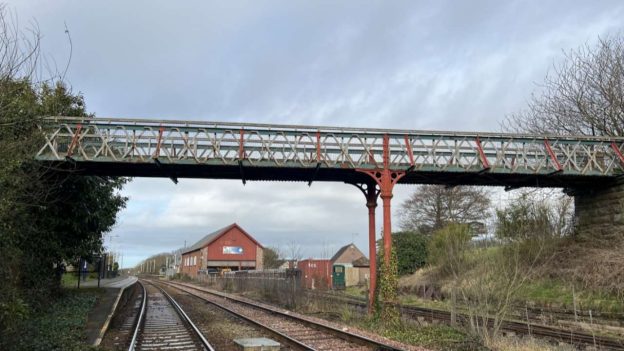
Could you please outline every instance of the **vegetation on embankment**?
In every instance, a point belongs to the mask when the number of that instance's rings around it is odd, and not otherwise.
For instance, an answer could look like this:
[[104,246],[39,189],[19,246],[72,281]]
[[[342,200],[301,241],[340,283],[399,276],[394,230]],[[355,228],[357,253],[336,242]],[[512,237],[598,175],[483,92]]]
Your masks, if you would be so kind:
[[[4,29],[0,34],[0,258],[0,349],[13,349],[23,338],[19,330],[26,322],[48,310],[50,303],[62,295],[61,276],[66,265],[75,265],[80,257],[93,261],[93,256],[102,250],[103,235],[114,226],[117,214],[125,205],[127,199],[118,194],[126,179],[108,177],[82,176],[71,170],[63,170],[35,161],[34,157],[47,142],[41,131],[45,116],[75,116],[89,118],[83,96],[72,92],[55,71],[48,78],[35,75],[44,71],[40,59],[40,35],[35,27],[21,31],[13,16],[0,4],[0,26]],[[50,326],[43,320],[39,323],[28,324],[29,328]]]
[[[571,320],[568,324],[580,327],[580,322],[586,322],[593,333],[597,315],[620,314],[624,311],[624,296],[618,282],[612,282],[607,278],[620,274],[624,266],[624,260],[620,260],[620,267],[612,266],[610,272],[595,272],[601,269],[588,265],[588,260],[580,261],[570,253],[585,247],[587,252],[602,251],[601,257],[595,257],[591,262],[595,263],[606,258],[618,260],[622,255],[617,252],[619,245],[597,247],[578,240],[565,218],[561,222],[547,201],[541,201],[531,193],[521,193],[520,197],[505,208],[498,210],[495,223],[496,239],[488,242],[471,240],[470,226],[465,224],[449,223],[429,235],[426,266],[414,274],[401,279],[399,285],[403,293],[399,297],[400,302],[444,309],[467,315],[469,319],[466,330],[469,334],[478,335],[485,345],[491,347],[499,339],[502,322],[507,319],[527,320],[528,308],[541,307],[570,311]],[[409,286],[436,285],[441,291],[445,301],[432,302],[415,298],[404,292],[416,290]],[[483,327],[488,319],[494,322],[487,328]],[[586,269],[589,273],[581,274]]]
[[[559,261],[549,258],[539,263],[539,267],[525,268],[534,270],[511,296],[513,305],[522,307],[526,306],[530,307],[572,311],[576,308],[580,312],[586,313],[590,310],[595,314],[624,314],[624,297],[619,293],[613,291],[611,281],[604,284],[584,284],[582,280],[572,275],[567,276],[556,273],[561,270]],[[400,300],[404,303],[445,309],[449,308],[452,285],[454,281],[451,275],[443,274],[437,266],[431,265],[414,273],[402,276],[399,282]],[[471,248],[467,257],[469,268],[463,273],[469,282],[471,276],[488,273],[483,266],[486,262],[494,259],[500,254],[501,246],[494,246],[485,248]],[[427,286],[434,287],[445,297],[441,300],[420,299],[416,292],[420,286]],[[543,254],[551,256],[556,254],[553,250],[559,250],[568,245],[567,241],[561,241],[551,248],[552,252]],[[566,269],[573,269],[569,261]],[[598,277],[593,276],[589,278],[597,281]]]
[[396,341],[411,345],[419,346],[435,350],[444,351],[476,351],[487,350],[478,339],[455,328],[443,325],[422,325],[406,322],[402,322],[388,326],[376,319],[366,319],[348,320],[344,321]]
[[50,301],[46,307],[39,309],[36,313],[30,314],[17,323],[16,329],[12,331],[12,335],[8,335],[13,341],[9,349],[17,351],[40,351],[57,350],[70,351],[87,350],[93,348],[85,344],[85,331],[86,317],[98,298],[100,291],[95,289],[82,290],[67,289]]

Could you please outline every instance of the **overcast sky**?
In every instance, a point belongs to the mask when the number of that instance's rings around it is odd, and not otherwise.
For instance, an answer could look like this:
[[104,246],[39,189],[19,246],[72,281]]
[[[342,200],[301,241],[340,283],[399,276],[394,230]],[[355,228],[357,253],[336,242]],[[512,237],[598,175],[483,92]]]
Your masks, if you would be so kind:
[[[448,130],[497,131],[504,116],[521,109],[553,63],[562,58],[562,51],[595,42],[599,36],[623,32],[624,2],[618,1],[239,1],[7,1],[23,26],[35,19],[43,36],[42,48],[48,61],[62,71],[70,55],[65,23],[71,35],[74,50],[66,77],[76,91],[83,93],[89,110],[102,117],[129,117],[306,124]],[[292,240],[302,245],[304,256],[318,256],[353,241],[367,253],[367,219],[364,199],[357,189],[346,184],[249,182],[181,179],[177,186],[167,179],[135,179],[122,192],[131,199],[106,243],[124,252],[124,266],[131,265],[152,254],[191,244],[207,233],[235,221],[267,246],[280,246],[284,251]],[[395,210],[415,187],[399,186],[395,192]]]

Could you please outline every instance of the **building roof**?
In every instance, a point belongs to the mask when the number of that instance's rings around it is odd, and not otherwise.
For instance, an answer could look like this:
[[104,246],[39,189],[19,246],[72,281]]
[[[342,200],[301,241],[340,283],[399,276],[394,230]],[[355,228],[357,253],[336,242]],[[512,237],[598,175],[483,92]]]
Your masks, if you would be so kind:
[[182,255],[191,252],[196,251],[208,245],[220,237],[228,232],[232,229],[237,228],[251,240],[256,244],[262,248],[264,247],[259,243],[248,233],[236,223],[233,223],[225,227],[219,229],[209,234],[208,234],[188,248],[182,250]]
[[352,247],[353,248],[358,251],[361,255],[365,257],[365,256],[353,242],[342,247],[337,251],[335,255],[334,254],[330,260],[330,261],[334,262],[340,258],[348,249]]
[[353,261],[353,263],[352,263],[354,267],[368,267],[370,266],[370,262],[368,258],[364,257],[361,257]]

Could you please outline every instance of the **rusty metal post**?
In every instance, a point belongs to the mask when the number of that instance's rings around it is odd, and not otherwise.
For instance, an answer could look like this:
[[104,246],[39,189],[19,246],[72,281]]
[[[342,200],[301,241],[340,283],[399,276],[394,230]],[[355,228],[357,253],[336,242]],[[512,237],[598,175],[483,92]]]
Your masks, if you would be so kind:
[[373,312],[376,287],[377,270],[376,272],[377,265],[376,262],[376,239],[375,210],[376,212],[378,194],[375,183],[369,183],[366,192],[369,226],[369,273],[370,279],[369,284],[368,309],[369,315]]
[[388,134],[385,134],[383,140],[383,170],[377,172],[376,174],[377,180],[380,186],[380,193],[383,203],[383,232],[384,254],[384,264],[389,266],[392,250],[392,246],[391,235],[392,231],[391,222],[391,200],[393,196],[393,188],[397,181],[405,175],[405,171],[390,171],[390,155],[389,138]]
[[392,250],[391,231],[391,207],[392,191],[390,190],[390,194],[384,194],[382,190],[383,212],[383,234],[384,256],[384,264],[389,266],[391,255]]
[[373,180],[363,183],[350,183],[362,191],[366,199],[366,205],[368,209],[369,259],[369,280],[368,309],[369,314],[373,312],[375,293],[376,289],[377,273],[376,269],[377,265],[376,253],[376,234],[375,213],[377,205],[377,200],[380,192],[377,187],[377,182]]
[[[374,298],[374,294],[376,287],[376,252],[375,229],[375,209],[377,205],[377,198],[380,194],[383,202],[383,236],[384,258],[384,264],[389,265],[392,252],[392,244],[391,235],[392,231],[391,222],[391,200],[393,196],[393,186],[407,173],[402,170],[390,170],[390,155],[389,136],[386,134],[383,139],[383,168],[374,170],[366,169],[356,169],[356,171],[369,175],[375,182],[368,182],[366,188],[360,185],[356,185],[363,191],[367,199],[367,206],[369,209],[369,238],[371,287],[369,293],[369,312],[372,312]],[[380,186],[378,190],[376,186]],[[371,153],[371,160],[373,156]]]

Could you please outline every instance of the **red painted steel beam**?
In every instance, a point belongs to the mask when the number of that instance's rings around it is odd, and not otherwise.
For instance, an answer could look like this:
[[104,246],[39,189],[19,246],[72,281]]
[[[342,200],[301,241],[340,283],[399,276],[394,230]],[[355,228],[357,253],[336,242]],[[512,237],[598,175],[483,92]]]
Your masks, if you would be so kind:
[[563,168],[556,157],[556,156],[552,149],[548,140],[549,139],[544,139],[544,144],[547,151],[552,161],[556,166],[558,172],[564,171],[563,170]]
[[244,130],[242,129],[240,129],[240,133],[239,150],[238,154],[239,158],[239,161],[244,159],[245,158],[244,143]]
[[613,149],[618,157],[619,157],[620,161],[624,164],[624,156],[617,145],[613,140],[611,143],[612,150]]
[[480,158],[482,164],[484,168],[484,170],[488,170],[491,168],[483,149],[482,146],[479,136],[476,137],[476,142],[477,148]]
[[72,138],[72,140],[68,148],[67,157],[71,157],[73,153],[73,151],[78,142],[78,141],[82,127],[82,124],[78,123],[76,127],[76,130]]
[[316,141],[317,139],[316,146],[316,160],[317,162],[321,162],[321,135],[320,131],[317,131],[316,136]]

